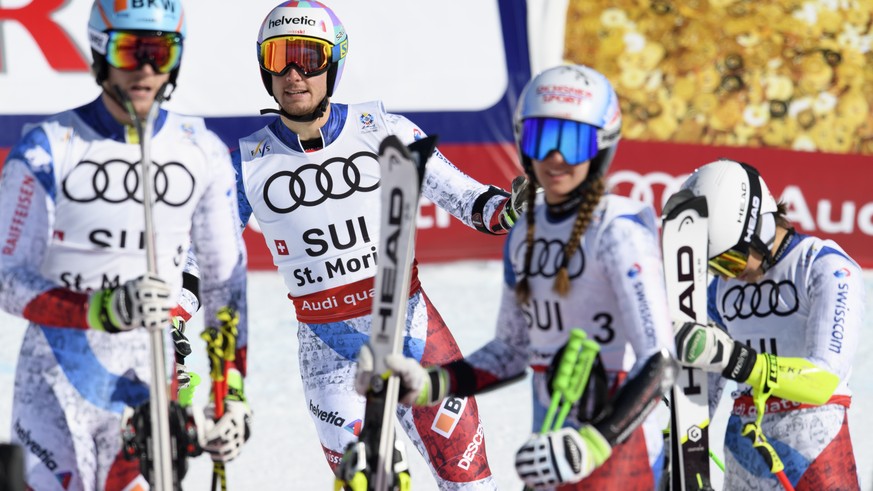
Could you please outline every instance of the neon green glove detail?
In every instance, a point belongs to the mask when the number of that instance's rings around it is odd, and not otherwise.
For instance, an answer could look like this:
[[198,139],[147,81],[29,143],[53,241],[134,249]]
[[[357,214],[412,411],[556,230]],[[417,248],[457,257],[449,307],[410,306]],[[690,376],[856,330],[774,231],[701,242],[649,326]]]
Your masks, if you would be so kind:
[[611,456],[611,446],[598,430],[594,426],[588,425],[584,425],[579,431],[580,435],[587,445],[596,469],[600,466]]
[[749,376],[745,382],[751,386],[755,393],[766,393],[788,400],[807,404],[820,405],[825,403],[829,400],[840,381],[837,375],[819,367],[804,358],[779,357],[771,354],[760,353],[757,358]]

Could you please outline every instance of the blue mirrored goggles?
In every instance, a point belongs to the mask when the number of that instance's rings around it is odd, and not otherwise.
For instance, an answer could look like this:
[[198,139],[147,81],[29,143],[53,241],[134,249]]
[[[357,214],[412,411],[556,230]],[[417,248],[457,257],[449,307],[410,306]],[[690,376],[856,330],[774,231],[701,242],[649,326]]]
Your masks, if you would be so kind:
[[551,118],[527,118],[522,123],[520,145],[520,149],[523,155],[531,159],[542,161],[553,151],[559,151],[567,163],[571,165],[576,165],[588,161],[598,153],[597,132],[598,128],[587,124],[574,121]]

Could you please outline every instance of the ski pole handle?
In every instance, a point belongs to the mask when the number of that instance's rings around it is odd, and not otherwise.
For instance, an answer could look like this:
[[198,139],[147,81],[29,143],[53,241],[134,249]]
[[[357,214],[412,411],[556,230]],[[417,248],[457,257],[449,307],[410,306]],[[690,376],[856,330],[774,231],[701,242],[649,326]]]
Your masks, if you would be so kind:
[[760,426],[755,422],[745,423],[741,435],[750,440],[754,449],[762,456],[769,468],[771,473],[775,475],[786,491],[794,491],[794,487],[788,479],[784,472],[784,465],[780,458],[773,447],[767,440]]
[[[771,471],[776,477],[786,491],[794,491],[794,488],[784,471],[784,465],[774,448],[767,440],[761,427],[762,420],[766,411],[766,402],[769,397],[772,390],[772,386],[762,385],[761,387],[753,388],[752,400],[756,411],[756,418],[754,422],[746,423],[741,431],[741,435],[751,441],[754,449],[762,456]],[[761,356],[772,356],[762,352]]]
[[586,339],[582,341],[582,350],[580,353],[564,397],[565,397],[561,410],[555,422],[554,428],[561,428],[568,414],[572,407],[581,397],[587,385],[594,362],[599,351],[599,344],[593,341]]
[[600,349],[599,344],[592,340],[587,339],[585,331],[573,328],[552,381],[552,400],[541,429],[541,433],[561,428],[571,408],[581,397],[587,385],[594,362]]
[[[236,358],[236,345],[238,333],[237,326],[239,319],[238,315],[229,307],[224,307],[215,314],[220,324],[220,328],[209,327],[203,331],[200,337],[206,341],[210,367],[210,376],[213,382],[213,392],[214,416],[217,422],[224,413],[224,400],[228,392],[228,372],[231,364]],[[221,462],[213,462],[212,491],[219,487],[223,491],[227,489],[225,464]]]
[[[212,380],[212,390],[214,409],[214,418],[217,422],[224,414],[224,399],[227,393],[227,388],[228,362],[222,358],[218,356],[221,351],[219,346],[215,346],[220,342],[219,336],[210,335],[210,331],[215,329],[211,328],[203,332],[202,336],[207,342],[207,347],[210,360],[210,376]],[[226,470],[223,462],[213,462],[213,470],[210,490],[214,491],[219,488],[222,491],[227,491],[226,474]]]

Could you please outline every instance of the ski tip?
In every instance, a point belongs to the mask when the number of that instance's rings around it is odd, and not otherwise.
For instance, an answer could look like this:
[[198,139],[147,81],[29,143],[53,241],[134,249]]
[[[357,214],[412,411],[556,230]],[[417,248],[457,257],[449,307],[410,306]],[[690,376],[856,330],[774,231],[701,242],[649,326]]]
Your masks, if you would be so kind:
[[408,155],[408,151],[399,138],[395,135],[389,135],[380,143],[379,150],[379,155],[385,155],[388,150],[392,148],[401,151],[404,155]]
[[[399,153],[400,157],[413,163],[418,171],[419,183],[423,177],[427,162],[434,153],[436,149],[436,144],[438,140],[438,136],[432,135],[416,140],[407,146],[403,144],[398,137],[394,135],[390,135],[381,142],[379,150],[380,158],[387,156],[393,151]],[[396,158],[396,154],[390,157],[391,161]]]
[[438,135],[432,135],[416,140],[408,145],[404,145],[396,135],[388,135],[381,143],[379,149],[379,154],[384,156],[389,149],[394,149],[400,152],[404,156],[414,161],[418,164],[423,165],[435,151],[438,139]]
[[674,218],[680,214],[683,210],[690,209],[696,210],[701,217],[708,217],[708,212],[706,198],[702,196],[696,196],[688,189],[683,189],[670,196],[663,208],[662,213],[662,220],[669,220]]

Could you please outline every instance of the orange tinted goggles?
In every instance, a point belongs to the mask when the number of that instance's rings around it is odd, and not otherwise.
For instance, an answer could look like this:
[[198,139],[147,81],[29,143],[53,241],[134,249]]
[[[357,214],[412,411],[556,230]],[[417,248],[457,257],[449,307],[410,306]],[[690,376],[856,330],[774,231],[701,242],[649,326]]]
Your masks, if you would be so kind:
[[710,270],[713,274],[723,276],[729,278],[735,278],[741,274],[746,268],[748,260],[748,255],[738,251],[731,249],[709,260],[708,265]]
[[294,65],[300,69],[305,76],[316,76],[328,68],[331,58],[332,46],[325,41],[313,38],[293,36],[283,36],[269,39],[260,44],[259,57],[262,68],[274,75],[280,76],[285,74],[290,66]]
[[168,73],[179,66],[182,52],[182,37],[176,33],[163,33],[120,31],[110,31],[106,51],[106,59],[109,65],[122,70],[131,71],[139,69],[148,64],[158,73]]

